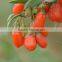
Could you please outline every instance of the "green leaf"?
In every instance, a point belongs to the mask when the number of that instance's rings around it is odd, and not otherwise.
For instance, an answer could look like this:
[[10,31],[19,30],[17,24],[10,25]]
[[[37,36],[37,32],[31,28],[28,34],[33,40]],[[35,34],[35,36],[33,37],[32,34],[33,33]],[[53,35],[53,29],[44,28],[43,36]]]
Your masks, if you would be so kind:
[[11,0],[10,3],[24,3],[28,0]]
[[31,7],[34,8],[32,7],[37,7],[41,2],[41,0],[28,0],[26,4],[25,3],[25,8]]
[[53,3],[57,1],[58,0],[45,0],[45,2],[52,2]]
[[37,14],[37,9],[33,9],[32,13],[35,14]]

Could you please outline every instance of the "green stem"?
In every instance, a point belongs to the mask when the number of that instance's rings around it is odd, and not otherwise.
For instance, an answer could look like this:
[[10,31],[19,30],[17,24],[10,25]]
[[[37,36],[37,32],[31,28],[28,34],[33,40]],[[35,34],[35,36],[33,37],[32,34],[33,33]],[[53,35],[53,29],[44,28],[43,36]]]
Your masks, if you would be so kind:
[[8,28],[12,20],[16,18],[17,17],[19,16],[17,15],[18,16],[14,16],[13,18],[6,20],[8,21],[7,25],[7,29]]

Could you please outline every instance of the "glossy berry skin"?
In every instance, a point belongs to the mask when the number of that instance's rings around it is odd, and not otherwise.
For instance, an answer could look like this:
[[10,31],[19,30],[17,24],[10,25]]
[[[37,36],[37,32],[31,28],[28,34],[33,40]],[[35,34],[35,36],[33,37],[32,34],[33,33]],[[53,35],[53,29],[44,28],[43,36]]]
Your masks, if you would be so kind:
[[23,12],[24,8],[24,4],[22,3],[18,3],[14,5],[13,9],[13,13],[16,15],[21,14],[19,13]]
[[50,19],[51,19],[52,22],[56,22],[61,23],[62,21],[62,7],[57,3],[56,3],[52,5],[49,11],[49,15],[48,13]]
[[46,16],[40,12],[36,15],[34,22],[33,20],[33,24],[31,26],[34,28],[40,28],[45,26],[45,24]]
[[44,36],[40,35],[36,35],[36,38],[37,42],[41,48],[46,48],[47,46],[47,40]]
[[31,35],[30,35],[26,37],[24,43],[25,48],[27,48],[27,50],[32,51],[34,51],[36,47],[36,41],[35,36]]
[[23,45],[24,41],[23,33],[21,32],[14,32],[13,34],[12,32],[13,44],[18,48]]

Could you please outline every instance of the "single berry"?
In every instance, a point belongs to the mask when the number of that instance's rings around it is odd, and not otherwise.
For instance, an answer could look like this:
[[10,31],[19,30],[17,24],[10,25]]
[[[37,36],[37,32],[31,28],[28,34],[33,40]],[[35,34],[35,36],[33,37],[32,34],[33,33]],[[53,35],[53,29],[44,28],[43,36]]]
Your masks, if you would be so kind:
[[19,13],[23,12],[24,8],[24,4],[22,3],[18,3],[14,5],[13,9],[13,13],[16,15],[21,14]]
[[46,48],[47,46],[47,40],[44,36],[40,35],[36,35],[36,38],[37,42],[41,48]]
[[33,25],[32,23],[31,27],[36,28],[40,28],[45,26],[45,24],[46,16],[40,12],[36,15],[34,22],[33,20]]
[[36,46],[36,41],[35,36],[31,35],[28,35],[25,39],[24,44],[25,48],[26,48],[30,51],[31,51],[35,50]]
[[57,3],[56,3],[52,5],[49,11],[48,15],[51,20],[51,21],[56,22],[60,22],[61,24],[62,20],[62,7]]
[[24,41],[23,33],[21,32],[14,32],[13,34],[12,32],[13,44],[18,48],[23,45]]

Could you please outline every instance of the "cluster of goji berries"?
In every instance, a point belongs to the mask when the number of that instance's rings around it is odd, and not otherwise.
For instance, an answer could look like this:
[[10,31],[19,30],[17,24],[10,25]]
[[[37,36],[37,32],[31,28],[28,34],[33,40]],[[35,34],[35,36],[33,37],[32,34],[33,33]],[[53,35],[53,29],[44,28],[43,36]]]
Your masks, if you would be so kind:
[[[43,29],[43,31],[41,30],[40,34],[33,33],[35,34],[31,33],[26,36],[23,35],[23,32],[15,32],[12,34],[13,40],[13,42],[16,47],[20,47],[20,46],[24,45],[25,47],[26,48],[30,51],[36,50],[35,49],[37,45],[37,43],[40,47],[45,48],[47,47],[47,41],[46,37],[48,34],[48,32]],[[40,28],[45,27],[45,20],[46,18],[45,17],[47,16],[43,15],[40,11],[36,16],[34,21],[31,25],[31,27],[35,28],[33,29],[37,28]]]
[[[33,12],[37,14],[31,14],[34,16],[35,15],[33,23],[30,23],[32,24],[28,27],[33,27],[34,29],[37,28],[44,28],[45,27],[46,17],[49,16],[47,17],[51,20],[49,21],[56,22],[60,22],[61,24],[62,20],[62,0],[57,0],[57,2],[53,3],[50,5],[49,4],[51,3],[46,4],[45,2],[43,7],[41,7],[33,8],[37,10],[37,12]],[[34,32],[29,34],[25,36],[23,34],[25,33],[21,32],[16,32],[12,33],[13,42],[15,46],[19,48],[20,47],[23,45],[26,46],[24,47],[30,51],[36,50],[35,49],[37,45],[37,44],[42,48],[46,48],[47,46],[47,42],[48,44],[47,39],[48,33],[45,29],[41,29],[40,32],[41,33],[38,33]],[[24,11],[25,11],[24,5],[25,7],[24,3],[16,3],[13,8],[13,14],[16,15],[20,14]],[[43,13],[44,12],[46,13]]]
[[14,32],[13,34],[12,32],[13,44],[18,48],[24,45],[27,50],[31,51],[35,50],[35,49],[37,45],[37,44],[42,48],[46,48],[47,46],[47,38],[44,36],[40,34],[36,35],[38,34],[30,34],[25,37],[24,38],[23,32]]

